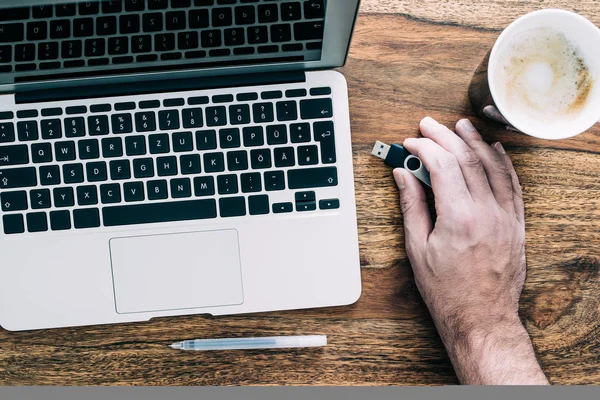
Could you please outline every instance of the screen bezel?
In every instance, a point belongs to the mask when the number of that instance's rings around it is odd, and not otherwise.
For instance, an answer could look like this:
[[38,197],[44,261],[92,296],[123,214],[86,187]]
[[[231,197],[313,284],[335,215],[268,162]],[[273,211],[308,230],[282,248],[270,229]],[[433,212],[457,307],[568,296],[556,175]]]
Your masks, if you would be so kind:
[[[19,83],[0,83],[0,93],[12,93],[24,91],[80,86],[99,85],[110,83],[115,84],[174,79],[192,79],[196,77],[225,77],[229,75],[278,72],[289,71],[308,71],[338,68],[344,65],[346,60],[354,27],[358,12],[360,0],[326,0],[326,16],[322,55],[320,61],[308,61],[256,64],[245,66],[237,66],[213,68],[160,71],[148,73],[136,73],[124,75],[115,74],[98,77],[92,77],[38,81]],[[1,8],[19,7],[46,4],[54,4],[81,2],[86,0],[3,0]]]

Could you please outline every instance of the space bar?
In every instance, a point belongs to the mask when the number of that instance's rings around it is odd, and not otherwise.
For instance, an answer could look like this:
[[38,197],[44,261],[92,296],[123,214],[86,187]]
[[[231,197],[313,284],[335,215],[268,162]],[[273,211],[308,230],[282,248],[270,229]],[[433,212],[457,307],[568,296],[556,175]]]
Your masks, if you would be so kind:
[[106,207],[102,209],[104,226],[116,226],[168,222],[205,219],[217,217],[216,202],[213,198],[206,200],[180,201],[176,202],[133,205]]

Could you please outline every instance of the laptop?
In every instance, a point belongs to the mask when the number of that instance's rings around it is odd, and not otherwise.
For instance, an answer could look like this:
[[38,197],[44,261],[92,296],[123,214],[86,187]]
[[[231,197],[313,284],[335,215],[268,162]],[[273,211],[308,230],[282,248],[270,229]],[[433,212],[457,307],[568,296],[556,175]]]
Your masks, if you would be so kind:
[[343,75],[331,69],[344,65],[360,0],[109,0],[79,1],[3,0],[0,13],[0,326],[13,331],[143,321],[161,317],[197,314],[224,315],[348,305],[360,298],[361,288],[347,86]]

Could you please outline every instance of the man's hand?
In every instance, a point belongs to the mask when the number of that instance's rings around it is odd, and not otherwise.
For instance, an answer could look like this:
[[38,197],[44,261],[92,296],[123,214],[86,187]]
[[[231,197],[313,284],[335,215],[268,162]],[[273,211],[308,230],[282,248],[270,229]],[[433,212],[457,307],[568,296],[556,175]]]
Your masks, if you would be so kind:
[[434,226],[426,201],[425,193],[420,183],[406,170],[398,169],[393,172],[399,188],[406,235],[406,249],[414,271],[417,285],[431,313],[461,382],[467,384],[547,384],[547,380],[538,364],[528,335],[518,318],[518,303],[526,275],[524,209],[520,184],[510,159],[499,143],[491,147],[483,141],[480,135],[468,120],[459,121],[456,127],[456,134],[431,118],[425,118],[421,123],[421,132],[425,138],[405,140],[404,144],[406,149],[420,158],[431,175],[437,218]]

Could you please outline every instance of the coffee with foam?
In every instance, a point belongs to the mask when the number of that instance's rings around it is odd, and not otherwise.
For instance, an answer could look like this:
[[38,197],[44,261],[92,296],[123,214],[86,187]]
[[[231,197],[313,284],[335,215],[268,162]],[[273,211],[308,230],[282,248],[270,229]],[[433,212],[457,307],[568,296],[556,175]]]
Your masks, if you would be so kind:
[[543,27],[522,32],[508,43],[498,59],[500,64],[496,70],[496,77],[499,96],[503,98],[507,111],[521,120],[544,121],[548,123],[559,120],[574,120],[584,110],[594,85],[589,69],[578,48],[561,32],[549,27]]

